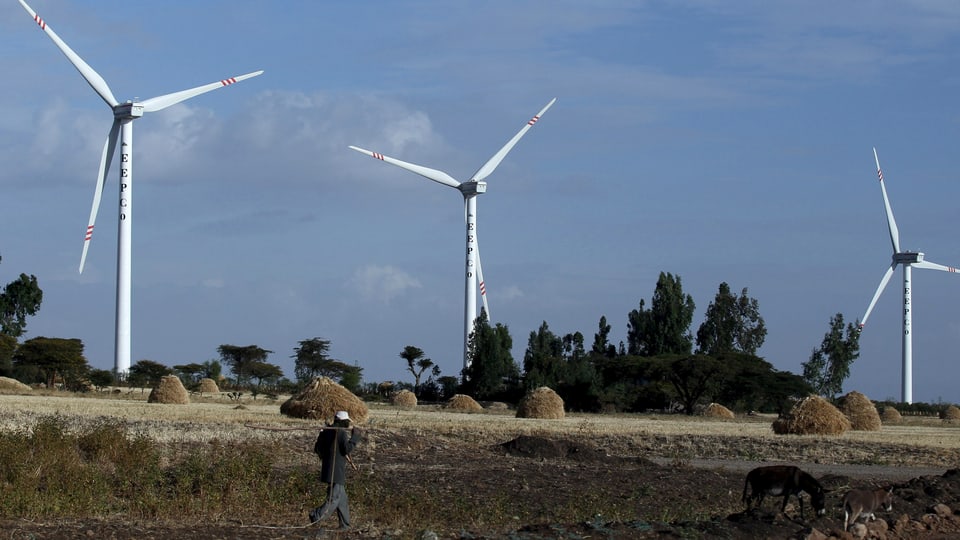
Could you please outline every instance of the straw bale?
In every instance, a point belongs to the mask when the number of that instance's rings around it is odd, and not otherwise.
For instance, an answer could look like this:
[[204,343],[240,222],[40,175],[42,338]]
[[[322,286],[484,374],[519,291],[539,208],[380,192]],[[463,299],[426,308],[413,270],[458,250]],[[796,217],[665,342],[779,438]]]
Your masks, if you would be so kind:
[[352,421],[359,424],[365,422],[369,413],[367,406],[363,401],[351,392],[328,377],[319,377],[310,382],[303,391],[291,397],[281,405],[280,412],[289,417],[326,420],[332,419],[336,412],[342,410],[347,411]]
[[900,422],[902,420],[902,416],[897,409],[891,406],[885,406],[881,413],[881,419],[883,423],[887,423],[891,424]]
[[840,410],[850,422],[852,430],[859,431],[877,431],[881,429],[881,418],[873,402],[863,394],[855,391],[851,391],[846,395],[840,398]]
[[12,378],[4,377],[0,377],[0,392],[25,392],[32,391],[32,387]]
[[190,404],[189,396],[180,379],[174,375],[168,375],[162,377],[159,384],[152,390],[148,397],[148,403],[173,404]]
[[492,401],[488,402],[480,402],[483,407],[488,410],[501,411],[505,411],[510,409],[510,407],[507,403],[498,401]]
[[213,379],[207,378],[203,378],[200,382],[199,390],[201,394],[216,394],[220,392],[220,390],[217,384]]
[[404,389],[393,394],[391,398],[391,403],[394,405],[405,408],[413,408],[418,404],[418,400],[414,392]]
[[954,405],[950,405],[944,409],[940,411],[939,415],[942,420],[950,422],[956,421],[960,421],[960,408]]
[[717,403],[710,403],[704,411],[703,415],[707,417],[730,419],[734,419],[735,415],[733,412],[724,406]]
[[444,406],[444,408],[459,411],[475,412],[483,410],[482,406],[471,397],[463,394],[455,394]]
[[773,422],[772,429],[777,434],[793,434],[840,435],[851,428],[850,421],[835,407],[824,399],[818,396],[808,396],[796,404],[787,415]]
[[560,419],[565,417],[564,403],[561,397],[548,387],[543,386],[530,391],[520,402],[517,408],[516,417],[521,418]]

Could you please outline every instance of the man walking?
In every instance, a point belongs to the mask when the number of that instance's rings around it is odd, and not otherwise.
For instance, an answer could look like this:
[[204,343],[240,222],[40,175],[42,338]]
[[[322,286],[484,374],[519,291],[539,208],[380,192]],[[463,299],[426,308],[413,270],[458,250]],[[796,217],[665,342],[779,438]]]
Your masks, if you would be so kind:
[[309,515],[311,523],[327,518],[336,510],[340,529],[350,529],[350,520],[347,494],[345,489],[346,469],[349,454],[359,441],[360,431],[355,427],[346,432],[352,424],[347,411],[338,411],[330,425],[321,429],[314,446],[314,452],[319,455],[322,462],[321,467],[320,480],[328,485],[327,498],[323,505],[311,511]]

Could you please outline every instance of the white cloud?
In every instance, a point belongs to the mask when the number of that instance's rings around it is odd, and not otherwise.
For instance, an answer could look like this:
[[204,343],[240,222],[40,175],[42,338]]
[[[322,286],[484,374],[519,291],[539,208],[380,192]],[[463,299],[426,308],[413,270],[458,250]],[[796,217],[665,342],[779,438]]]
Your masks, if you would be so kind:
[[350,280],[350,285],[356,289],[366,301],[377,301],[387,304],[394,298],[403,294],[409,289],[422,287],[421,283],[415,278],[401,270],[389,265],[385,266],[368,265],[358,269]]
[[225,287],[225,279],[217,277],[219,278],[206,278],[201,281],[201,286],[205,288],[213,288],[217,289]]
[[518,299],[524,296],[524,294],[520,287],[515,285],[511,285],[502,290],[495,291],[495,296],[496,300],[506,302]]

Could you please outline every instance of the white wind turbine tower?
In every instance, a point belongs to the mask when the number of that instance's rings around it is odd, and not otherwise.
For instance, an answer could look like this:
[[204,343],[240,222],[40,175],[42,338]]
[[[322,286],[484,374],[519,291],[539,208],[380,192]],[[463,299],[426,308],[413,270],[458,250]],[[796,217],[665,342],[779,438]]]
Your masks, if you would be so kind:
[[[481,292],[484,308],[489,319],[490,314],[487,303],[477,240],[477,209],[476,196],[486,192],[486,183],[484,179],[492,173],[525,133],[530,129],[555,102],[555,97],[527,122],[525,126],[476,172],[468,181],[461,183],[445,172],[409,163],[354,146],[349,148],[418,174],[428,179],[459,190],[464,197],[466,229],[465,292],[463,368],[469,367],[469,337],[473,329],[474,320],[477,315],[475,280],[479,280],[478,286]],[[476,277],[473,270],[475,266],[477,270]]]
[[899,233],[885,188],[883,176],[875,147],[874,152],[880,186],[883,198],[891,242],[893,248],[892,263],[884,274],[876,291],[859,325],[862,330],[880,296],[899,264],[903,266],[903,305],[902,366],[902,402],[912,404],[912,327],[911,275],[913,267],[927,269],[939,270],[956,274],[956,268],[946,266],[926,261],[922,252],[901,251]]
[[158,111],[193,97],[262,74],[260,71],[226,79],[194,88],[152,98],[143,101],[119,103],[104,79],[68,46],[24,0],[18,0],[34,20],[80,73],[87,82],[112,110],[114,120],[103,148],[91,211],[85,235],[79,270],[82,274],[98,210],[107,172],[115,152],[119,135],[120,153],[119,209],[117,279],[115,366],[116,374],[125,374],[130,368],[131,260],[131,239],[133,215],[133,122],[145,113]]

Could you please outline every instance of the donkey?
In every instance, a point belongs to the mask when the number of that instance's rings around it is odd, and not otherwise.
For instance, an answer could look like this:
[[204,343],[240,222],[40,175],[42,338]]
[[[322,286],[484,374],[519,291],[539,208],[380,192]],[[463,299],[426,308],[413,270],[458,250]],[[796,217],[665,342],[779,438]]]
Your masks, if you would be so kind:
[[848,530],[848,525],[854,523],[860,517],[869,518],[871,521],[875,519],[874,512],[879,510],[888,511],[892,511],[893,490],[892,486],[888,488],[868,489],[857,489],[851,490],[844,496],[843,505],[845,517],[844,526],[844,531]]
[[[780,512],[784,512],[790,495],[796,496],[799,501],[801,519],[804,518],[803,510],[804,506],[802,492],[808,493],[817,516],[825,515],[825,493],[827,492],[814,477],[795,466],[781,465],[757,467],[747,474],[745,481],[742,499],[749,511],[752,502],[756,502],[758,508],[766,495],[784,496]],[[748,496],[748,487],[751,492]]]

